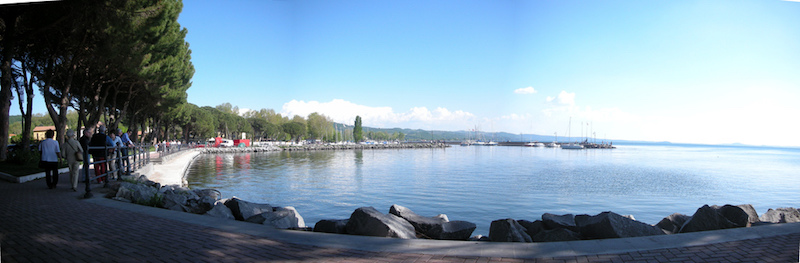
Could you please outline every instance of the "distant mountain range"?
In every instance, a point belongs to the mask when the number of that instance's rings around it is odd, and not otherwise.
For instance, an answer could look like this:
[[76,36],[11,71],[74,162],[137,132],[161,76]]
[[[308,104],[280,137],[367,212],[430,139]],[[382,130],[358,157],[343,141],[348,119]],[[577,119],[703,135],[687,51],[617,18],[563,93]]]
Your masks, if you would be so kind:
[[[366,126],[361,128],[366,133],[370,131],[377,132],[384,132],[391,134],[401,132],[404,134],[407,141],[437,140],[452,141],[475,140],[505,142],[527,142],[531,141],[548,142],[556,141],[556,136],[550,135],[524,134],[515,134],[504,132],[486,132],[480,131],[476,132],[472,131],[448,131],[398,128],[375,128]],[[336,130],[350,130],[354,126],[339,123],[335,123]],[[559,136],[557,141],[583,141],[585,138],[572,137],[570,138]],[[598,138],[597,141],[599,142],[602,140]]]

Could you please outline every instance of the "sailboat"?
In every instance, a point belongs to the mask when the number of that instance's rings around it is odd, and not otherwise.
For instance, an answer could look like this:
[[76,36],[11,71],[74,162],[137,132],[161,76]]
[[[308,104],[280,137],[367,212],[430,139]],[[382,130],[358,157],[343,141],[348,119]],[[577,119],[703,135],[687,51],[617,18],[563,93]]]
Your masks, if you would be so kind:
[[[561,146],[562,149],[583,149],[585,148],[581,145],[573,142],[570,142],[570,143],[562,145]],[[571,136],[571,116],[570,118],[568,136],[569,139]]]
[[546,147],[551,148],[559,148],[560,146],[557,142],[557,133],[558,132],[554,133],[555,137],[555,141],[554,141],[550,143],[545,144]]

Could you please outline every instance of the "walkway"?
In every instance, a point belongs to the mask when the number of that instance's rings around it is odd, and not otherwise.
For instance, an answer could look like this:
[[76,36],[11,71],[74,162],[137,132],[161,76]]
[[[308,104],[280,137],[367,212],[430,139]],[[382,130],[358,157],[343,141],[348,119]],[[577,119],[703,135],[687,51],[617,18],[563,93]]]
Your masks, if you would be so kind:
[[[260,261],[363,262],[797,262],[800,246],[800,224],[790,224],[677,235],[660,238],[649,238],[567,242],[539,244],[462,242],[421,240],[407,240],[289,231],[268,230],[258,225],[128,204],[103,198],[101,193],[105,190],[94,184],[96,198],[80,199],[82,193],[69,190],[67,175],[62,174],[58,188],[50,191],[41,180],[20,184],[0,182],[0,262],[256,262]],[[665,248],[646,249],[655,245]],[[724,241],[736,238],[745,240]],[[461,256],[470,253],[479,255]]]

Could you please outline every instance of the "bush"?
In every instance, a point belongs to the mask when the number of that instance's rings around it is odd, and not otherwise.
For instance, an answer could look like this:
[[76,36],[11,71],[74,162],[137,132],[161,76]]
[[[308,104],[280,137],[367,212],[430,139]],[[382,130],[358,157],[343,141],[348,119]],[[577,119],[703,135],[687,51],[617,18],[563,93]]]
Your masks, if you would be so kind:
[[8,162],[14,164],[21,165],[25,165],[38,166],[38,163],[41,157],[39,151],[34,151],[23,149],[16,149],[13,151],[9,151]]
[[19,144],[22,140],[22,134],[18,134],[10,138],[9,143],[12,144]]

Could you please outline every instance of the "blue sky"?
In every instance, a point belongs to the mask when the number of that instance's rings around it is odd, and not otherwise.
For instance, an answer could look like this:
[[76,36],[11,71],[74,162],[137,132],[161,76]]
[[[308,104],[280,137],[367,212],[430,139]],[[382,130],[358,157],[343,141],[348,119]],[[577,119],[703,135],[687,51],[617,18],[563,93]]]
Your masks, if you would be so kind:
[[445,130],[464,130],[478,126],[480,130],[565,136],[572,118],[572,136],[580,136],[580,123],[591,123],[598,138],[704,143],[735,143],[800,146],[799,125],[794,123],[800,111],[800,3],[788,1],[326,1],[187,1],[178,22],[186,28],[196,70],[187,100],[200,106],[214,106],[227,102],[244,109],[273,109],[286,115],[305,115],[319,111],[339,122],[352,123],[356,115],[361,115],[365,126],[415,128]]

